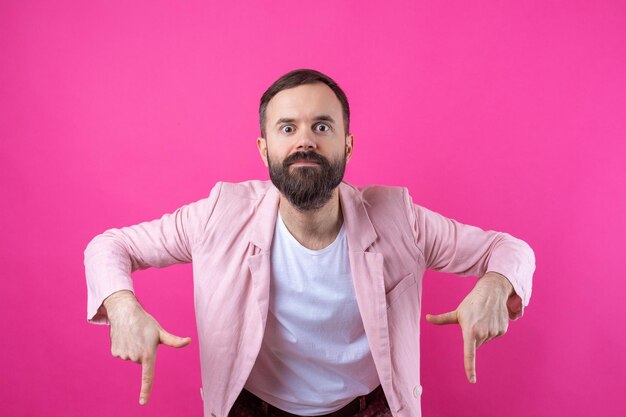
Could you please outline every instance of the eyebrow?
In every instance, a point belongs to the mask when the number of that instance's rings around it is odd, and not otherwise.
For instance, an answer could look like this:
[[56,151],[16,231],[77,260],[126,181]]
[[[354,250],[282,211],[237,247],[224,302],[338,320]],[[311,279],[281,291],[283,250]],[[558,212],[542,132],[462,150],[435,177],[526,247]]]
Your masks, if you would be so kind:
[[[319,115],[314,118],[314,121],[327,121],[332,123],[336,123],[335,121],[331,116],[326,114],[321,114],[323,115]],[[293,118],[279,118],[275,125],[278,125],[284,123],[291,123],[297,120]]]

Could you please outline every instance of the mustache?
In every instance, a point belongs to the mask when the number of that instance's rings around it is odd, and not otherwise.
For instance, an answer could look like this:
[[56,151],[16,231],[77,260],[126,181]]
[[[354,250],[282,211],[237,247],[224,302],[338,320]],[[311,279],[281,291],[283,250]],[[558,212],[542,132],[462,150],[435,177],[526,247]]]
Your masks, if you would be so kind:
[[315,162],[321,165],[323,165],[328,162],[326,158],[320,155],[313,151],[307,152],[301,152],[301,151],[293,154],[286,158],[283,162],[283,166],[287,167],[294,163],[299,162],[306,161]]

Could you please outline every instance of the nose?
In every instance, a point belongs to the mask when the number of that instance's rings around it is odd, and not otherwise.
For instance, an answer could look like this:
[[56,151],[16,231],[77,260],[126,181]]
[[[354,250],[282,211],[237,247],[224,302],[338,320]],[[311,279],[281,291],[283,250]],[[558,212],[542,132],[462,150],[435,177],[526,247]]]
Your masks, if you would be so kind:
[[311,132],[302,128],[296,138],[296,148],[300,151],[313,150],[317,148],[317,143],[312,132]]

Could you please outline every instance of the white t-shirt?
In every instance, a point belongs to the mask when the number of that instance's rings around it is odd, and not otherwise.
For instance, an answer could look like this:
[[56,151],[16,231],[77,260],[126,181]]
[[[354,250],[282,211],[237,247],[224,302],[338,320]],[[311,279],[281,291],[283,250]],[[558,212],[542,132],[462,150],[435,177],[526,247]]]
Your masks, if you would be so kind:
[[302,246],[291,234],[278,215],[271,251],[271,273],[270,302],[266,328],[261,350],[247,382],[245,388],[270,404],[290,413],[310,416],[330,413],[341,408],[358,396],[369,393],[380,384],[357,305],[350,268],[346,233],[343,226],[332,244],[321,250],[311,250]]

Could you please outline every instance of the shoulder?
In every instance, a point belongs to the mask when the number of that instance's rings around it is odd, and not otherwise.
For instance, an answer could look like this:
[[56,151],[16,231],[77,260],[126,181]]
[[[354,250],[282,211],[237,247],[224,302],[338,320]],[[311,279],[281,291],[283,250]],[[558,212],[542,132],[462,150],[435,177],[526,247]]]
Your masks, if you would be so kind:
[[209,195],[197,201],[187,204],[185,207],[191,217],[196,217],[202,219],[206,223],[209,217],[213,217],[216,212],[228,211],[231,215],[241,213],[243,209],[256,207],[273,185],[268,181],[252,180],[238,183],[226,182],[217,182],[212,188]]
[[220,182],[216,183],[211,192],[212,195],[216,194],[219,199],[239,200],[258,200],[265,196],[272,186],[271,181],[253,180],[235,183],[233,182]]
[[352,202],[352,207],[362,208],[373,223],[383,225],[391,221],[406,224],[407,220],[411,222],[411,200],[406,187],[378,185],[355,186],[344,182],[345,191],[344,193]]
[[234,231],[239,230],[251,220],[258,211],[266,196],[276,188],[269,181],[251,180],[237,183],[231,182],[217,182],[212,189],[209,196],[203,199],[203,203],[196,208],[191,216],[195,222],[194,228],[201,231],[199,237],[207,238],[223,234],[232,235]]
[[361,199],[366,206],[372,206],[400,204],[402,205],[408,195],[408,190],[404,187],[397,186],[377,185],[376,184],[361,186],[357,186],[347,183],[343,183],[352,190],[353,194]]

